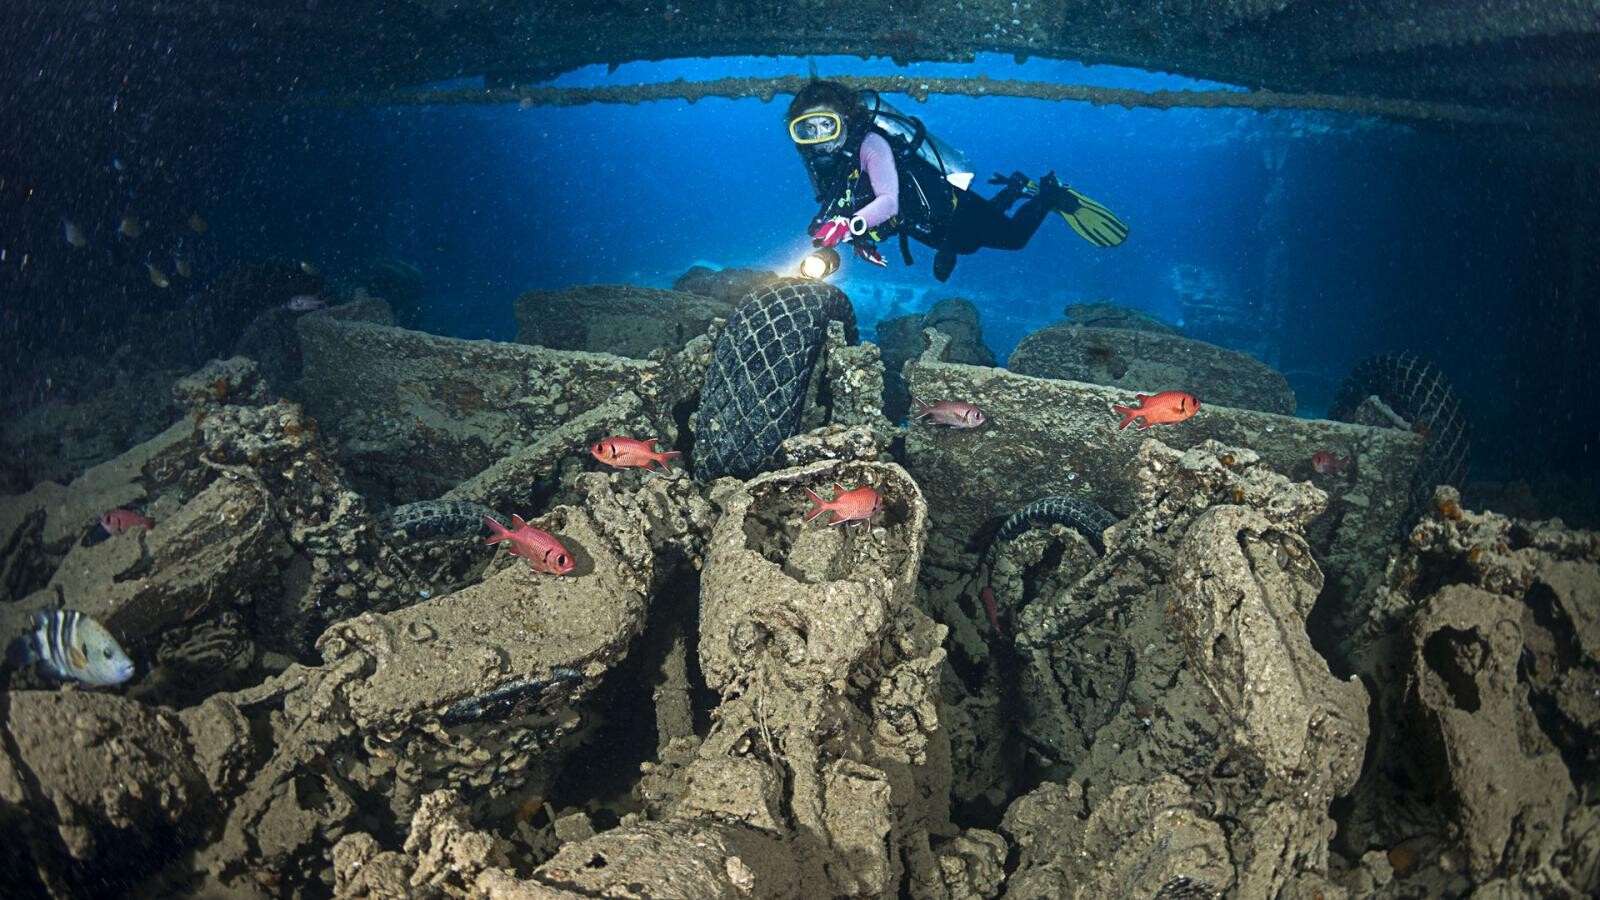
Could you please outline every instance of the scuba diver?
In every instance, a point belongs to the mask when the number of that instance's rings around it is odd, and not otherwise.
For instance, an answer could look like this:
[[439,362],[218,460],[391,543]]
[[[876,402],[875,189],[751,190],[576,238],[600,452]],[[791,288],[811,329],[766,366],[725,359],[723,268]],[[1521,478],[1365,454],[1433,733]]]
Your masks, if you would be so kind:
[[[1004,186],[987,200],[968,189],[974,174],[964,155],[928,133],[920,119],[898,112],[873,91],[858,92],[838,82],[817,79],[798,92],[788,109],[789,133],[803,159],[821,209],[808,229],[817,248],[830,248],[842,242],[850,243],[858,257],[877,266],[888,266],[876,245],[891,236],[898,237],[905,264],[912,265],[909,237],[935,249],[933,273],[941,283],[950,277],[958,257],[984,248],[1019,249],[1025,246],[1051,210],[1059,213],[1080,236],[1101,248],[1122,244],[1129,228],[1106,208],[1059,182],[1052,172],[1034,181],[1018,171],[1007,177],[996,174],[989,182]],[[1028,200],[1012,215],[1009,208],[1024,197]]]

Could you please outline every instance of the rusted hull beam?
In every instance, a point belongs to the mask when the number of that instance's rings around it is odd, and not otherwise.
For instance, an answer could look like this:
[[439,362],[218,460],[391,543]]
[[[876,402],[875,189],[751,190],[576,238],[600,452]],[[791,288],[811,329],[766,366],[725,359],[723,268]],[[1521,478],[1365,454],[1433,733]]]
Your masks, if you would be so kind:
[[[1101,106],[1164,109],[1187,108],[1284,109],[1321,110],[1363,116],[1497,126],[1541,124],[1525,116],[1458,104],[1326,94],[1261,91],[1150,91],[1059,83],[975,78],[923,78],[895,75],[839,79],[862,89],[872,89],[887,94],[906,94],[921,102],[933,95],[986,96],[1086,102]],[[563,87],[533,86],[486,89],[453,89],[324,95],[309,102],[321,105],[357,106],[479,104],[515,104],[523,106],[570,106],[598,103],[634,104],[667,100],[697,101],[708,98],[756,98],[766,102],[795,93],[809,81],[804,75],[770,78],[738,78],[595,87]]]

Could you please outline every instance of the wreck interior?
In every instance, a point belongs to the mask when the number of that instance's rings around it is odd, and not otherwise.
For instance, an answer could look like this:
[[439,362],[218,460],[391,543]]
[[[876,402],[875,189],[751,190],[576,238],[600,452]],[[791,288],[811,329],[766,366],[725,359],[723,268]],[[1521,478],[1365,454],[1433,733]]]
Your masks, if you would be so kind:
[[[99,367],[94,318],[165,261],[116,256],[74,270],[61,200],[90,183],[107,234],[125,214],[120,148],[137,144],[141,179],[183,199],[169,172],[203,169],[207,136],[276,116],[452,104],[558,106],[755,97],[779,105],[804,77],[552,85],[581,68],[694,57],[972,62],[986,53],[1171,72],[1225,86],[1176,92],[1042,81],[882,74],[852,80],[915,101],[932,95],[1003,96],[1117,107],[1315,110],[1400,121],[1537,180],[1553,207],[1529,227],[1545,255],[1521,348],[1538,345],[1541,411],[1586,409],[1600,365],[1600,8],[1591,0],[65,0],[0,8],[0,283],[8,355],[71,358],[61,369],[153,411],[69,462],[56,433],[93,419],[96,397],[33,412],[27,447],[42,465],[0,490],[0,626],[22,635],[34,608],[70,596],[122,636],[151,673],[122,691],[63,690],[18,674],[0,694],[0,876],[20,896],[77,896],[102,884],[149,896],[1579,896],[1600,886],[1600,540],[1559,521],[1472,507],[1464,480],[1467,429],[1440,369],[1405,353],[1382,357],[1325,419],[1298,417],[1289,382],[1264,362],[1215,346],[1188,363],[1235,392],[1164,443],[1105,424],[1126,375],[1198,342],[1109,306],[1028,337],[1027,366],[997,367],[966,299],[905,319],[894,351],[859,342],[850,299],[834,285],[736,269],[690,271],[670,291],[634,284],[531,290],[516,300],[517,341],[464,341],[419,326],[423,276],[390,258],[327,278],[306,260],[231,260],[194,304],[158,307],[138,335],[182,334],[206,352]],[[702,467],[701,449],[743,437],[740,391],[768,334],[744,310],[766,304],[803,330],[811,368],[787,378],[794,428],[759,470],[660,478],[593,465],[583,450],[602,434],[656,435]],[[550,577],[483,543],[484,518],[518,510],[569,540],[575,577]],[[885,415],[886,385],[972,398],[1007,429],[957,433]],[[881,528],[806,528],[806,485],[875,484],[884,498]],[[92,514],[137,504],[155,523],[117,537]],[[1351,447],[1348,475],[1313,469],[1311,447]],[[171,203],[187,248],[207,231],[198,209]],[[1541,423],[1540,444],[1593,431],[1587,420]],[[1381,389],[1401,383],[1426,413],[1387,405]],[[336,297],[329,309],[285,309],[282,299]]]

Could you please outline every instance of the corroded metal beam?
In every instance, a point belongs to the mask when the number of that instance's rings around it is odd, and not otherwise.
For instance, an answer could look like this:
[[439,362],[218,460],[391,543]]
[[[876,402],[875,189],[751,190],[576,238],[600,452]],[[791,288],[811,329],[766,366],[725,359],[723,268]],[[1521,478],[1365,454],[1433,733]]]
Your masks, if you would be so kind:
[[[1317,110],[1400,119],[1479,125],[1533,125],[1537,120],[1510,112],[1449,103],[1312,93],[1288,93],[1269,91],[1150,91],[1061,83],[973,78],[924,78],[890,75],[839,79],[859,89],[871,89],[887,94],[905,94],[921,102],[933,95],[987,96],[1086,102],[1102,106],[1163,109],[1184,108],[1288,109]],[[634,104],[667,100],[694,102],[707,98],[756,98],[766,102],[798,92],[809,80],[805,75],[768,78],[733,78],[595,87],[528,86],[486,89],[406,90],[323,95],[311,101],[319,105],[357,106],[483,104],[570,106],[597,103]]]

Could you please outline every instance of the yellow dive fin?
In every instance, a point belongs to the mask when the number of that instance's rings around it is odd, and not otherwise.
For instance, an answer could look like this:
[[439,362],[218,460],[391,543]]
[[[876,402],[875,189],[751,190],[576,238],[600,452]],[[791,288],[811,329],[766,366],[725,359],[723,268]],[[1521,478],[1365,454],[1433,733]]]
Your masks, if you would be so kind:
[[1057,211],[1080,237],[1099,247],[1111,247],[1119,245],[1128,237],[1129,229],[1126,224],[1105,207],[1068,186],[1065,192],[1077,201],[1077,208],[1071,211],[1058,207]]
[[[1129,227],[1107,208],[1070,187],[1062,186],[1058,189],[1060,198],[1054,208],[1081,238],[1099,247],[1114,247],[1124,242],[1129,234]],[[1030,182],[1028,186],[1031,193],[1038,193],[1038,183]]]

